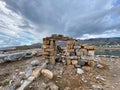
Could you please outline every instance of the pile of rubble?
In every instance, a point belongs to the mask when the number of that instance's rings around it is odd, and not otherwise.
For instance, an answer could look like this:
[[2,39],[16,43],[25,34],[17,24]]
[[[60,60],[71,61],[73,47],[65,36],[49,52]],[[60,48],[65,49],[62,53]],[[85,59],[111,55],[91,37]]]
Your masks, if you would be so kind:
[[41,75],[42,75],[47,78],[50,79],[54,78],[53,77],[53,74],[50,70],[46,69],[48,61],[42,62],[41,62],[38,60],[34,60],[34,62],[33,60],[29,66],[28,66],[26,70],[22,72],[16,69],[15,73],[12,77],[10,81],[8,81],[9,83],[9,85],[5,87],[2,88],[2,90],[24,90],[36,79]]
[[33,57],[36,56],[40,56],[41,54],[41,53],[37,51],[39,50],[27,50],[29,51],[18,52],[10,53],[0,54],[0,63],[3,63],[8,61],[12,61],[24,59],[28,59]]
[[[94,48],[93,46],[81,45],[77,42],[77,40],[72,38],[66,37],[62,35],[55,35],[57,34],[50,36],[52,37],[47,37],[43,39],[43,48],[42,46],[43,52],[43,59],[47,60],[45,59],[49,60],[49,63],[54,65],[57,62],[61,62],[67,65],[73,65],[78,68],[80,68],[82,65],[84,69],[93,69],[96,63],[94,60],[95,60],[94,57]],[[57,46],[55,42],[56,41],[58,40],[65,41],[67,42],[66,49],[62,51],[59,53],[57,53]]]

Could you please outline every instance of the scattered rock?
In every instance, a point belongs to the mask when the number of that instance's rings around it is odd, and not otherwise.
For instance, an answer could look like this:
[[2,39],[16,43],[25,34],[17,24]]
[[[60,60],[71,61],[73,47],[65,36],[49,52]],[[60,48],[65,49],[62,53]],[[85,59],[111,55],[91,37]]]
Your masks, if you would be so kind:
[[88,66],[93,67],[95,66],[95,62],[91,60],[88,61]]
[[66,60],[67,65],[70,65],[71,64],[71,60],[67,59],[69,60]]
[[40,75],[41,68],[35,68],[37,69],[33,70],[32,75],[33,76],[36,78],[38,78]]
[[50,70],[46,69],[43,69],[41,72],[44,76],[50,79],[54,78],[53,77],[53,74]]
[[82,78],[81,76],[82,81],[86,83],[87,81],[83,75]]
[[84,61],[78,60],[78,65],[83,66],[85,66],[86,62]]
[[15,82],[16,81],[20,79],[15,75],[13,75],[12,80],[13,81]]
[[26,79],[25,72],[21,72],[19,73],[19,77],[21,80],[25,80]]
[[19,72],[19,75],[25,75],[25,72]]
[[22,81],[18,80],[13,83],[13,87],[16,88],[20,87],[21,83],[21,82]]
[[47,69],[52,70],[54,69],[54,65],[50,64],[49,64],[47,68]]
[[112,76],[117,77],[117,75],[115,74]]
[[27,79],[25,75],[21,75],[20,77],[19,75],[20,80],[24,80]]
[[25,83],[24,82],[24,80],[21,80],[21,84]]
[[19,72],[19,70],[17,69],[15,71],[17,75]]
[[26,80],[24,82],[17,90],[25,90],[25,88],[29,86],[30,82],[31,84],[35,78],[36,77],[31,76]]
[[57,78],[62,78],[62,76],[58,75]]
[[40,62],[37,60],[35,60],[31,62],[31,65],[34,66],[38,66]]
[[104,81],[105,81],[104,77],[100,75],[96,76],[96,80],[97,79]]
[[28,66],[25,72],[25,76],[28,78],[32,73],[32,71],[33,67],[29,66]]
[[30,84],[29,89],[32,89],[34,87],[31,85]]
[[98,64],[97,67],[98,68],[102,69],[103,67],[104,69],[104,66],[100,64]]
[[63,75],[63,70],[62,68],[59,72],[60,75]]
[[72,65],[77,65],[78,63],[78,61],[76,60],[72,60]]
[[86,71],[90,71],[92,68],[88,66],[83,66],[82,69]]
[[57,86],[53,83],[49,83],[48,86],[49,86],[49,90],[59,90],[59,87]]
[[46,60],[43,64],[42,62],[41,68],[47,68],[48,60]]
[[92,85],[93,89],[94,90],[102,90],[104,89],[100,86],[96,85]]
[[80,68],[82,66],[78,65],[75,65],[75,68]]
[[77,74],[81,74],[85,72],[80,68],[77,68]]

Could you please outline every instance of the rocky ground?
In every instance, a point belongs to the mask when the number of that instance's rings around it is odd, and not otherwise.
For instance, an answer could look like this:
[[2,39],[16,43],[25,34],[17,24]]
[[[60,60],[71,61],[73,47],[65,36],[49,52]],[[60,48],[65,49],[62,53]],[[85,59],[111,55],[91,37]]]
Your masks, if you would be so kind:
[[16,72],[23,72],[27,71],[27,69],[30,65],[30,64],[33,60],[37,60],[41,61],[41,57],[35,57],[28,59],[24,60],[20,60],[14,61],[3,63],[0,64],[0,88],[2,86],[3,87],[8,86],[9,82],[13,76],[14,75],[18,73]]
[[[116,57],[97,57],[98,61],[99,59],[100,64],[104,66],[103,68],[96,68],[93,70],[91,70],[85,71],[85,69],[83,74],[77,74],[77,71],[75,67],[71,65],[67,66],[60,63],[58,63],[54,66],[50,65],[49,64],[47,68],[52,72],[54,76],[53,79],[49,79],[42,75],[40,75],[40,77],[34,80],[26,89],[27,90],[50,90],[50,89],[54,90],[58,90],[59,87],[60,89],[61,90],[120,90],[120,58]],[[28,60],[23,60],[12,62],[7,62],[3,64],[0,64],[0,88],[3,87],[5,87],[9,85],[9,82],[13,75],[17,73],[15,72],[24,72],[26,69],[31,63],[31,61],[35,60],[39,60],[41,63],[41,57],[34,57]]]
[[100,57],[100,62],[105,64],[108,65],[109,68],[108,73],[110,75],[106,76],[109,78],[107,79],[106,80],[105,84],[104,88],[103,86],[104,90],[120,90],[120,58],[118,57]]

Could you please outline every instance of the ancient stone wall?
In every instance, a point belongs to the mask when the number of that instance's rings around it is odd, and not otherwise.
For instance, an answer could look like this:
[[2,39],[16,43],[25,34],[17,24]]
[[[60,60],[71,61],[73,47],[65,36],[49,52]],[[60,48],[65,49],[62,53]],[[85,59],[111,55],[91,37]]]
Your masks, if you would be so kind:
[[48,59],[50,64],[55,64],[55,58],[57,54],[57,46],[55,42],[58,40],[65,41],[67,42],[66,47],[66,51],[68,54],[66,56],[66,61],[68,65],[70,64],[74,64],[78,63],[78,58],[80,59],[89,60],[87,59],[92,60],[94,59],[94,50],[93,46],[80,45],[77,41],[77,40],[72,38],[66,37],[62,35],[59,35],[55,34],[50,37],[47,37],[43,39],[43,47],[42,45],[43,52],[43,59]]

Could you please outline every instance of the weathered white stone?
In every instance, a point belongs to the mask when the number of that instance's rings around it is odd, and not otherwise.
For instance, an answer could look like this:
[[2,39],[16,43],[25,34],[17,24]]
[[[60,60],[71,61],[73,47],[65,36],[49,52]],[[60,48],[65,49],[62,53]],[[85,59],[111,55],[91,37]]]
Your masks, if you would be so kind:
[[80,68],[77,68],[77,74],[81,74],[85,72]]
[[25,75],[25,72],[19,72],[19,75]]
[[99,75],[95,77],[97,78],[95,79],[98,79],[104,81],[105,81],[104,76]]
[[102,90],[104,89],[100,86],[96,85],[92,85],[93,89],[94,90]]
[[50,79],[54,78],[53,77],[53,74],[50,70],[46,69],[43,69],[41,72],[44,76]]
[[31,82],[32,83],[35,78],[36,77],[31,76],[26,80],[25,80],[23,84],[17,89],[15,90],[24,90],[27,86],[28,88],[28,84],[29,86]]
[[33,66],[35,66],[39,65],[40,62],[37,60],[35,60],[31,62],[32,67]]
[[33,76],[36,78],[38,78],[40,75],[41,68],[35,68],[37,69],[33,70],[32,75]]

